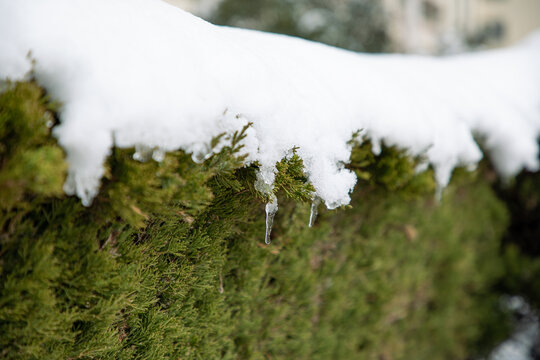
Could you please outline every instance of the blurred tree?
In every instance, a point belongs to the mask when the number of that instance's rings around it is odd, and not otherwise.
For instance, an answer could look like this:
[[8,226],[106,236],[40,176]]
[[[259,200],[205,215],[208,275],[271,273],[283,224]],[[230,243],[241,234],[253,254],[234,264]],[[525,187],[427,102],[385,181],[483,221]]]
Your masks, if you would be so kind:
[[389,43],[387,24],[382,2],[375,0],[334,0],[328,1],[314,0],[223,0],[209,19],[217,24],[242,27],[297,36],[356,51],[371,52],[381,52],[387,50]]

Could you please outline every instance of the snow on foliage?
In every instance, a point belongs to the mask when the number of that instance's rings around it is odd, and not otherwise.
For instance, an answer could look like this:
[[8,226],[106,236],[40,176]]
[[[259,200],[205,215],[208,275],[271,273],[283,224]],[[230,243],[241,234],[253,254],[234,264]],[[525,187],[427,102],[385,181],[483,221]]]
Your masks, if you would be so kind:
[[157,158],[165,151],[180,149],[193,153],[195,159],[204,159],[210,139],[223,132],[232,132],[252,121],[245,143],[249,161],[260,163],[260,180],[272,187],[276,163],[296,147],[318,196],[331,208],[346,204],[356,181],[355,175],[343,166],[349,159],[351,134],[360,129],[376,143],[380,141],[406,149],[413,156],[424,155],[435,170],[438,185],[446,186],[454,166],[474,166],[483,156],[472,135],[480,137],[502,176],[511,176],[523,168],[538,169],[536,140],[540,129],[540,38],[538,34],[514,48],[441,58],[397,55],[364,55],[286,36],[215,26],[159,0],[0,0],[0,79],[24,79],[33,66],[28,55],[35,61],[33,75],[52,97],[62,102],[61,123],[53,132],[66,152],[70,168],[64,191],[76,194],[88,205],[98,190],[104,162],[112,146],[154,149]]

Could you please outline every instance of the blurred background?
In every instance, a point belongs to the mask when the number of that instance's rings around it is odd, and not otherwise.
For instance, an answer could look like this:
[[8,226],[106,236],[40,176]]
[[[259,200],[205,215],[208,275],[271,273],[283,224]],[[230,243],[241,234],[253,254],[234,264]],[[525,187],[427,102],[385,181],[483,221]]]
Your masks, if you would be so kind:
[[396,52],[426,54],[442,54],[455,53],[480,48],[506,46],[517,42],[536,29],[540,27],[540,0],[166,0],[166,1],[217,24],[256,29],[298,36],[357,51],[374,52]]

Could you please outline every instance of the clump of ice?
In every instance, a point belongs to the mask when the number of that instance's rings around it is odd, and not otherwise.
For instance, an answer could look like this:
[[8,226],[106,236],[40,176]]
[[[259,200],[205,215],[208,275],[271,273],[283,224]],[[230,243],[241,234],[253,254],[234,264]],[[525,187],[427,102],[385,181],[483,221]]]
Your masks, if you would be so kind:
[[245,140],[249,160],[261,163],[261,180],[270,187],[273,183],[276,163],[295,146],[318,196],[330,209],[347,203],[357,177],[343,166],[349,159],[351,149],[347,143],[354,131],[362,129],[373,139],[407,149],[411,155],[425,154],[436,172],[436,179],[441,189],[448,183],[453,168],[458,165],[475,165],[483,156],[472,135],[481,136],[502,176],[511,176],[523,168],[534,170],[538,168],[536,139],[540,129],[540,38],[538,34],[514,48],[441,58],[395,55],[364,55],[286,36],[215,26],[159,0],[0,0],[0,78],[23,79],[32,66],[26,55],[30,52],[35,61],[34,74],[37,81],[56,99],[64,103],[60,113],[61,124],[54,129],[54,134],[65,149],[70,167],[65,190],[78,195],[88,205],[98,191],[104,162],[112,146],[150,149],[158,161],[167,150],[184,149],[201,161],[208,154],[206,146],[215,135],[237,131],[249,121],[253,123]]

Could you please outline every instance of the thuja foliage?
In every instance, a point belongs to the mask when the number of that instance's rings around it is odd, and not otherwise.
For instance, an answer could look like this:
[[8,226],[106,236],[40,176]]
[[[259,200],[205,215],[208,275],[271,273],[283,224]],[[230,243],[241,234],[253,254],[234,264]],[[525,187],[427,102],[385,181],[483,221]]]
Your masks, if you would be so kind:
[[114,149],[106,164],[107,170],[99,194],[90,207],[83,207],[78,199],[61,193],[66,165],[47,124],[54,120],[54,108],[39,87],[32,83],[12,83],[0,96],[0,358],[11,359],[460,359],[479,353],[505,335],[504,314],[500,311],[493,285],[502,279],[503,261],[499,254],[499,239],[507,221],[506,211],[480,176],[458,173],[439,205],[433,199],[433,180],[429,173],[415,174],[416,160],[389,146],[375,157],[367,141],[355,145],[350,166],[360,177],[350,208],[322,212],[313,228],[307,228],[312,188],[306,181],[301,159],[293,154],[278,164],[275,190],[280,202],[270,245],[264,245],[264,196],[255,190],[256,166],[245,167],[240,152],[244,131],[219,139],[228,144],[202,164],[193,163],[191,156],[180,151],[169,153],[161,163],[133,161],[133,149]]

